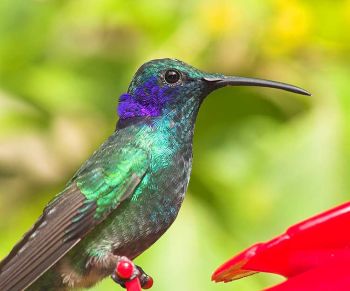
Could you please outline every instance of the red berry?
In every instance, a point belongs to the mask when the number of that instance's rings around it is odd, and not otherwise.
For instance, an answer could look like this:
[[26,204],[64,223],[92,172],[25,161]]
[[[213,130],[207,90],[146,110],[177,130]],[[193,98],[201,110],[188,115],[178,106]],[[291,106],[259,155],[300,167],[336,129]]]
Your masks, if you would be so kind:
[[153,278],[149,276],[149,278],[146,283],[141,287],[144,289],[150,289],[153,285]]
[[117,263],[116,270],[116,274],[122,279],[129,279],[132,275],[134,270],[134,266],[132,262],[130,260],[126,259],[122,259]]

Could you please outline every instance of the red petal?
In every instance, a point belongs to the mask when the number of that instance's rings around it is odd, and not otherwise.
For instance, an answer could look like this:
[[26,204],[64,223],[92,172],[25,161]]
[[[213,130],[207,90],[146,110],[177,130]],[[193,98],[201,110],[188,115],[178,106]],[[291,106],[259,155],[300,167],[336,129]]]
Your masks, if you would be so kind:
[[[346,231],[350,224],[350,202],[342,205],[297,224],[291,227],[283,234],[265,243],[256,244],[233,258],[218,268],[213,274],[212,279],[217,282],[222,281],[226,282],[259,272],[269,272],[279,274],[288,278],[296,276],[300,277],[302,273],[311,275],[318,269],[320,273],[326,265],[339,264],[339,260],[346,260],[349,264],[350,260],[350,232]],[[296,277],[292,279],[298,282]],[[350,270],[348,274],[350,277]]]
[[296,291],[294,290],[302,291],[328,291],[332,290],[341,291],[346,291],[350,290],[350,283],[349,260],[339,260],[339,261],[319,267],[311,269],[310,270],[299,275],[291,278],[280,284],[276,286],[266,290],[267,291]]

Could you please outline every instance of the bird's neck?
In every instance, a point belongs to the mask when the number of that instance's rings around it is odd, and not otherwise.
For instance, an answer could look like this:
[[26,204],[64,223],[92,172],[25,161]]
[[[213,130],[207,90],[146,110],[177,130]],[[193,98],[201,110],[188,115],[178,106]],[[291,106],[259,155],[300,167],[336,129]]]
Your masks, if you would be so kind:
[[166,124],[167,130],[173,133],[176,137],[185,142],[192,141],[194,128],[197,115],[200,107],[200,103],[198,99],[192,98],[187,99],[181,106],[182,107],[177,106],[176,108],[169,108],[163,115],[160,119],[160,122]]
[[117,130],[130,126],[136,125],[145,126],[151,128],[159,133],[162,133],[170,138],[173,137],[181,141],[186,142],[192,141],[195,122],[201,102],[196,98],[189,98],[181,104],[175,104],[171,107],[165,108],[160,116],[153,117],[149,116],[145,116],[129,118],[124,119],[124,118],[119,119],[117,126]]

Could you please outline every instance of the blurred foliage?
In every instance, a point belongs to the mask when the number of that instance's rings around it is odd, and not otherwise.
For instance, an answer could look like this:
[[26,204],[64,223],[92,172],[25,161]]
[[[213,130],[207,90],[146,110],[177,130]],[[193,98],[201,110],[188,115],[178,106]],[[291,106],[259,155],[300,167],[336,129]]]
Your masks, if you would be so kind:
[[[203,0],[176,1],[66,0],[1,0],[0,8],[0,257],[6,256],[13,245],[38,217],[47,201],[61,189],[76,169],[113,130],[117,119],[115,108],[119,95],[125,91],[136,68],[150,58],[175,57],[208,71],[273,79],[298,85],[312,91],[313,97],[299,96],[277,90],[258,88],[226,88],[212,94],[203,105],[198,118],[194,143],[194,167],[188,194],[176,222],[163,238],[137,260],[155,279],[155,290],[258,290],[279,279],[264,275],[254,276],[235,283],[216,285],[210,282],[211,272],[222,262],[238,251],[257,241],[265,240],[284,231],[289,225],[349,199],[350,187],[350,90],[349,86],[350,50],[350,1],[302,0]],[[107,279],[92,290],[117,290],[117,286]]]

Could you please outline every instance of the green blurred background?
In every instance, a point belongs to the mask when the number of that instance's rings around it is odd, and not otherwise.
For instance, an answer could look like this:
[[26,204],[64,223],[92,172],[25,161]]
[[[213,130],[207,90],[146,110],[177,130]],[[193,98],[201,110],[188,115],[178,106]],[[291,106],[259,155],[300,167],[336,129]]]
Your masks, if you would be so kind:
[[[155,278],[154,290],[258,290],[282,279],[269,275],[259,275],[228,284],[213,284],[209,276],[217,266],[235,253],[255,242],[267,240],[285,230],[289,225],[347,200],[350,192],[350,88],[348,79],[350,71],[350,1],[219,0],[162,1],[126,0],[1,0],[0,8],[0,257],[6,256],[13,245],[38,217],[48,200],[61,189],[77,168],[115,128],[117,97],[126,90],[134,72],[142,63],[152,58],[175,57],[204,70],[229,74],[273,79],[298,85],[312,91],[313,97],[306,97],[267,88],[226,88],[212,94],[203,105],[198,118],[194,142],[194,166],[188,193],[177,220],[166,234],[136,261]],[[118,290],[117,286],[107,279],[92,290]]]

